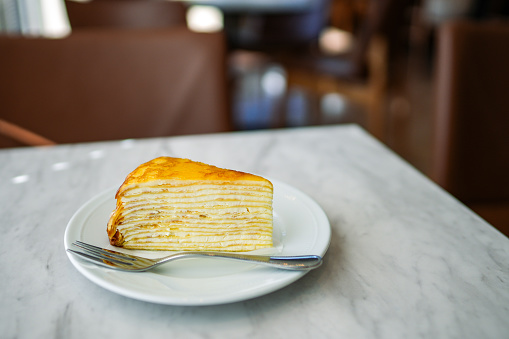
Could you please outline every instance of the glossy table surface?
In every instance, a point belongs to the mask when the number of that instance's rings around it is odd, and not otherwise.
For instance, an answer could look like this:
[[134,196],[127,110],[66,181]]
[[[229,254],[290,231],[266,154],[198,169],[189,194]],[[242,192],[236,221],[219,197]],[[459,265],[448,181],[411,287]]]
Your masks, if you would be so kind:
[[[4,338],[362,338],[508,338],[509,329],[509,240],[356,125],[294,129],[66,145],[52,147],[0,150],[0,329]],[[107,189],[119,186],[127,174],[139,164],[161,155],[189,158],[222,167],[261,174],[289,184],[311,197],[323,208],[331,224],[332,238],[322,266],[288,286],[267,295],[239,302],[212,306],[179,306],[155,304],[131,299],[103,289],[81,275],[70,262],[63,246],[64,231],[71,217],[88,200]]]

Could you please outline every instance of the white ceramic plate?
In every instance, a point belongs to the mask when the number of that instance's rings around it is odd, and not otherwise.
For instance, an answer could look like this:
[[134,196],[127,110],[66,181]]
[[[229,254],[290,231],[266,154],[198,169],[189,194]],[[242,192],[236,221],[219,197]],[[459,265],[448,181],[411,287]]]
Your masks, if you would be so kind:
[[[288,271],[247,263],[230,261],[223,259],[186,259],[158,267],[150,271],[141,273],[124,272],[107,269],[82,260],[67,252],[69,259],[79,272],[92,281],[106,289],[127,297],[154,303],[177,305],[209,305],[229,303],[250,299],[275,291],[288,285],[305,275],[306,271]],[[324,255],[328,248],[331,236],[330,225],[326,215],[317,203],[305,194],[289,185],[270,179],[274,186],[274,199],[273,203],[274,217],[274,248],[266,254],[291,255]],[[76,239],[102,247],[152,258],[165,256],[169,252],[124,250],[109,245],[106,229],[107,222],[116,202],[114,197],[116,188],[112,188],[94,197],[79,209],[68,223],[64,238],[64,245],[67,250]]]

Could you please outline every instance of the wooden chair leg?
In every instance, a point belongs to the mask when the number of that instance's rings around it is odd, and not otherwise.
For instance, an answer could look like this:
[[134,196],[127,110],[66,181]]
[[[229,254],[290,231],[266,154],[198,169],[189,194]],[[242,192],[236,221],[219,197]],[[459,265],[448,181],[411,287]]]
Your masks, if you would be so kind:
[[386,129],[387,125],[386,120],[385,97],[387,90],[388,49],[386,40],[380,37],[374,37],[368,53],[368,65],[370,73],[370,77],[368,83],[369,90],[368,117],[368,130],[376,137],[383,141],[386,135]]

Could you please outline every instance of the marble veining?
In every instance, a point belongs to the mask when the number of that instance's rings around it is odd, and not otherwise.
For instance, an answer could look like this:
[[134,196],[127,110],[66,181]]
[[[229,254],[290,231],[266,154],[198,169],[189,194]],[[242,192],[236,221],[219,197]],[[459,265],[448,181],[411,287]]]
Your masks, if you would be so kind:
[[[2,264],[0,270],[0,329],[2,338],[160,338],[509,338],[509,240],[357,126],[349,125],[281,130],[81,144],[41,148],[0,150],[0,251]],[[332,226],[332,241],[321,268],[311,272],[291,285],[268,295],[238,303],[203,307],[184,307],[152,304],[131,299],[110,292],[85,279],[70,263],[63,248],[63,235],[68,221],[81,205],[103,191],[121,184],[125,176],[140,163],[162,155],[183,157],[224,167],[260,174],[292,185],[316,200],[326,212]]]

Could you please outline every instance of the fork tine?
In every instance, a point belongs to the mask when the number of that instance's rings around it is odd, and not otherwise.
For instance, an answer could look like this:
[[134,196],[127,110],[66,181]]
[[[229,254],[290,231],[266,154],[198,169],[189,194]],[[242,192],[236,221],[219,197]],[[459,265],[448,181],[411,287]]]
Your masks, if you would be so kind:
[[74,241],[73,245],[91,253],[120,259],[133,261],[137,260],[137,258],[133,256],[111,250],[107,250],[96,246],[79,241]]
[[115,264],[125,265],[132,266],[132,263],[128,262],[121,261],[116,259],[96,254],[92,255],[91,255],[87,253],[76,251],[71,249],[67,249],[67,251],[71,252],[87,260],[109,267],[115,266]]
[[132,265],[136,260],[131,258],[123,257],[119,255],[110,254],[107,250],[103,250],[99,248],[97,249],[92,248],[96,246],[89,245],[92,247],[90,249],[85,246],[80,246],[76,244],[72,244],[80,248],[80,253],[86,254],[90,257],[94,257],[104,261],[109,262],[106,264],[119,264]]

